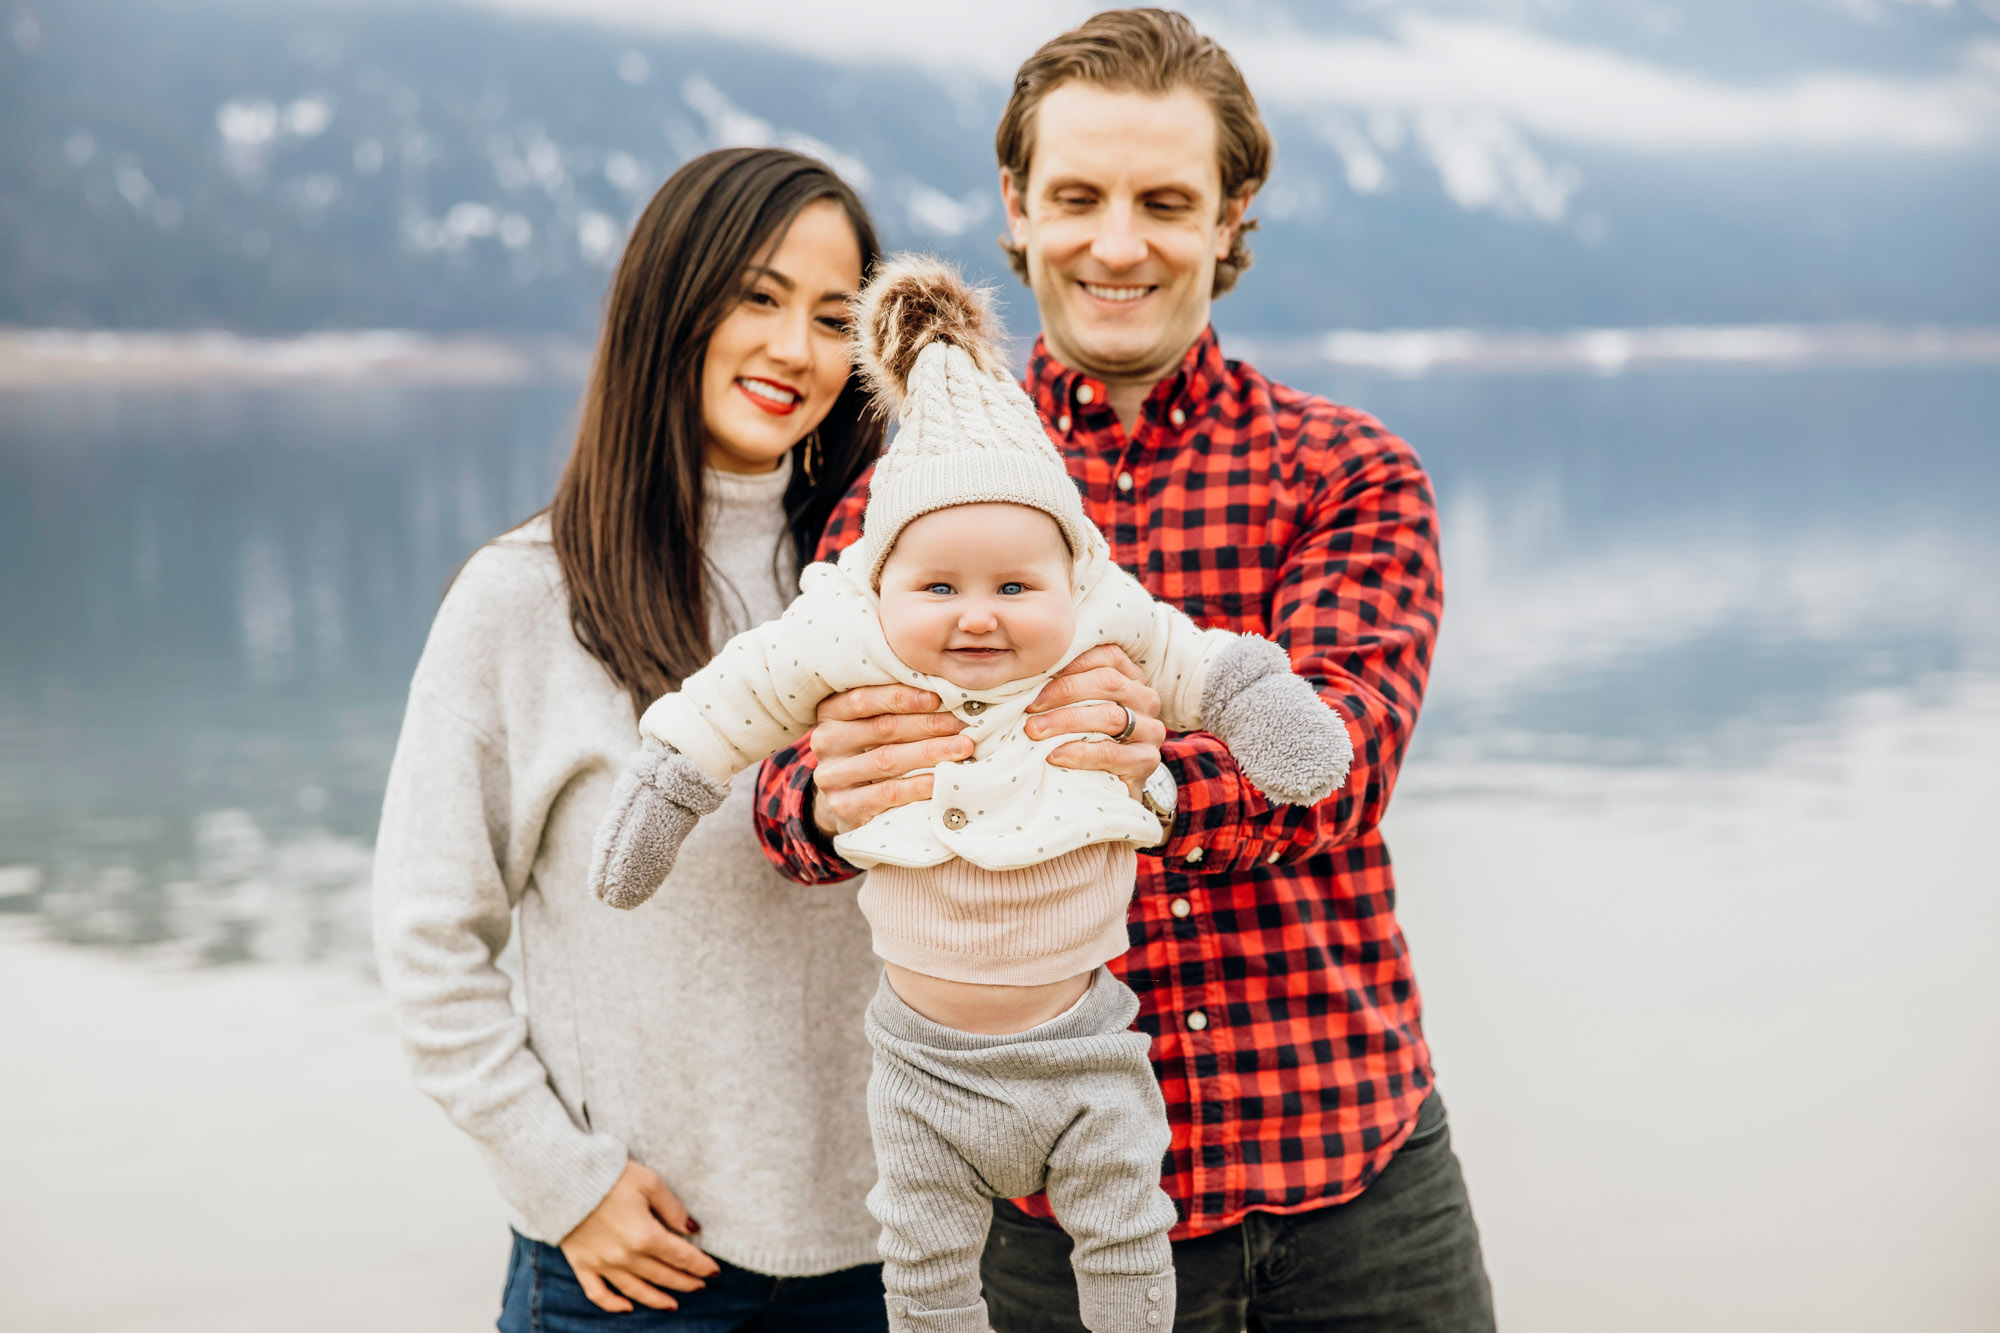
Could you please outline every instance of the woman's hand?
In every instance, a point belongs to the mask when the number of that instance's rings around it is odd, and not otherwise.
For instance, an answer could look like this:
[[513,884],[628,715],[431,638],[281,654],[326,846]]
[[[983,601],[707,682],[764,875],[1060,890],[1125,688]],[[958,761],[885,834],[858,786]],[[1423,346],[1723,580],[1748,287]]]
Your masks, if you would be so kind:
[[822,833],[831,836],[857,828],[885,810],[931,797],[933,780],[929,772],[911,776],[911,770],[971,757],[974,744],[958,734],[966,725],[950,713],[938,712],[942,699],[932,693],[900,685],[863,686],[827,697],[817,708],[818,723],[807,739],[816,759],[811,817]]
[[720,1266],[686,1238],[700,1228],[654,1171],[629,1160],[616,1183],[595,1209],[562,1240],[560,1247],[588,1298],[601,1309],[616,1313],[631,1312],[634,1302],[654,1309],[671,1310],[679,1303],[662,1288],[683,1292],[698,1291]]
[[1102,731],[1106,740],[1118,737],[1128,726],[1127,707],[1135,720],[1131,734],[1119,745],[1090,740],[1070,742],[1052,751],[1048,762],[1055,766],[1108,772],[1122,780],[1137,800],[1146,781],[1161,761],[1160,746],[1168,733],[1160,718],[1160,699],[1122,648],[1109,644],[1097,646],[1077,658],[1045,685],[1029,708],[1024,730],[1030,741],[1065,733]]

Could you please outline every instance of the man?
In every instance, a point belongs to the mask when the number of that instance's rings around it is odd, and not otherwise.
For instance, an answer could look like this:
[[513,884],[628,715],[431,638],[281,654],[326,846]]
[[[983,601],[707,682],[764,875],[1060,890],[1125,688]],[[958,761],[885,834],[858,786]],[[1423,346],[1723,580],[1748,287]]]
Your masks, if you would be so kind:
[[[1357,758],[1347,787],[1315,808],[1268,807],[1210,735],[1166,735],[1156,700],[1117,648],[1096,648],[1045,689],[1030,735],[1100,731],[1110,743],[1072,742],[1050,762],[1113,771],[1162,817],[1168,841],[1142,858],[1121,974],[1137,993],[1174,1133],[1162,1183],[1175,1202],[1180,1331],[1334,1328],[1491,1329],[1493,1315],[1476,1229],[1433,1081],[1380,822],[1419,710],[1442,603],[1430,483],[1410,449],[1366,415],[1284,387],[1220,355],[1208,312],[1249,263],[1247,207],[1268,172],[1271,142],[1235,64],[1178,13],[1108,11],[1048,43],[1022,66],[996,137],[1010,259],[1033,292],[1043,327],[1025,381],[1120,563],[1202,623],[1271,636],[1348,722]],[[806,744],[772,759],[761,776],[758,830],[774,863],[802,883],[852,875],[826,837],[930,791],[929,766],[971,751],[935,695],[883,686],[831,698]],[[1065,1236],[1039,1199],[997,1203],[982,1273],[998,1333],[1081,1328]],[[865,501],[865,479],[830,521],[823,558],[854,540]]]

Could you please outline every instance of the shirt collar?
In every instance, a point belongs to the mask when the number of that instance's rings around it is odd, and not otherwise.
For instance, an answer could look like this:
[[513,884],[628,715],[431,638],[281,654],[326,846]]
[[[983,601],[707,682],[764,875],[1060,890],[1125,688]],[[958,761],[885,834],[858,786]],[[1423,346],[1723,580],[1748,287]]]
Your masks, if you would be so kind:
[[[1197,416],[1197,409],[1218,391],[1224,383],[1225,366],[1212,325],[1205,327],[1178,367],[1154,386],[1142,409],[1142,415],[1164,421],[1177,406],[1189,420]],[[1068,368],[1050,352],[1044,338],[1038,335],[1027,367],[1024,385],[1045,421],[1054,424],[1089,403],[1102,404],[1106,390],[1102,380]],[[1080,396],[1078,390],[1088,387],[1089,392]]]

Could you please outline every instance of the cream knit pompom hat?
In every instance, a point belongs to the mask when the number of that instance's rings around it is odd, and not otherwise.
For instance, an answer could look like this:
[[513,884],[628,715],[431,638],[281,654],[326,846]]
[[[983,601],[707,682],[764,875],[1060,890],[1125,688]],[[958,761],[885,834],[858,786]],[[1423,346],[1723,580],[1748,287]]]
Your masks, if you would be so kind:
[[921,515],[950,506],[986,502],[1014,503],[1044,511],[1058,524],[1076,559],[1105,546],[1103,537],[1084,514],[1078,491],[1031,401],[1009,374],[998,348],[1000,332],[987,291],[969,286],[951,265],[927,256],[901,255],[884,262],[854,302],[854,358],[886,410],[899,420],[899,431],[875,466],[859,544],[871,587],[902,529]]

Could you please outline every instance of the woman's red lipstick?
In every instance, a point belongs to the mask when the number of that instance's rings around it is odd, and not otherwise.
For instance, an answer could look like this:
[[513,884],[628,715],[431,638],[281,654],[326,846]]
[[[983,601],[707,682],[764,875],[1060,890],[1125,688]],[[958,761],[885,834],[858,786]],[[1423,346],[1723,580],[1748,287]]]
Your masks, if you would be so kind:
[[[739,377],[734,385],[742,395],[758,407],[769,414],[782,416],[792,414],[803,400],[803,396],[789,386],[776,381],[752,377]],[[767,396],[750,387],[752,385],[767,387],[776,394],[789,395],[788,399],[781,401],[776,397]]]

